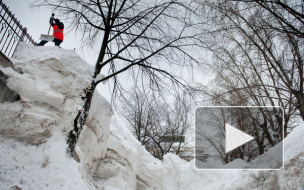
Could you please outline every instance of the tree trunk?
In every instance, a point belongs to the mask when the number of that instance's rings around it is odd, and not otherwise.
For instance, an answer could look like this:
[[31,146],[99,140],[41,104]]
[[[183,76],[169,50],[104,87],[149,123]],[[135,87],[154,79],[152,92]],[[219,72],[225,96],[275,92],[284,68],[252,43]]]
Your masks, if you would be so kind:
[[294,93],[298,101],[297,109],[299,110],[300,114],[301,117],[304,122],[304,99],[303,92],[299,91],[297,91],[295,92]]
[[96,84],[97,84],[95,80],[96,78],[99,74],[102,67],[102,65],[101,64],[104,58],[106,49],[108,43],[109,35],[111,30],[107,25],[106,29],[101,47],[97,61],[95,67],[94,75],[92,76],[92,80],[90,88],[86,90],[85,97],[83,100],[83,106],[81,112],[80,117],[74,119],[78,121],[74,123],[74,128],[73,130],[69,132],[69,136],[67,142],[68,146],[67,153],[69,156],[73,157],[76,144],[82,129],[85,123],[90,108],[93,95],[95,90]]
[[74,129],[69,132],[68,140],[67,141],[68,147],[67,152],[68,156],[73,157],[76,144],[82,129],[85,123],[90,108],[93,95],[93,94],[95,90],[95,81],[93,78],[90,88],[86,90],[85,97],[83,100],[83,105],[82,110],[79,111],[74,121]]

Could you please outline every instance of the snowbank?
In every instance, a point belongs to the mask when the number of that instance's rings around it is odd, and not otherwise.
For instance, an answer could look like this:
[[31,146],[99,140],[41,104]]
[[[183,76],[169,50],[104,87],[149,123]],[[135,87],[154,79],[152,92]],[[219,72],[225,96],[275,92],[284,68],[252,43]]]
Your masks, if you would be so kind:
[[99,93],[95,92],[86,124],[81,134],[76,148],[77,158],[73,159],[67,159],[65,154],[67,135],[73,126],[73,120],[77,114],[78,109],[82,107],[81,97],[85,88],[89,85],[93,70],[93,67],[84,62],[74,51],[61,49],[54,47],[34,47],[30,45],[21,43],[18,48],[12,61],[15,68],[0,68],[3,72],[9,76],[7,83],[8,87],[18,93],[21,98],[18,102],[0,104],[0,134],[1,140],[0,187],[8,188],[15,186],[24,189],[92,189],[98,188],[119,189],[146,189],[151,187],[161,189],[161,180],[162,166],[160,161],[152,157],[131,134],[127,128],[120,126],[113,115],[111,106]]
[[76,114],[76,107],[81,105],[81,101],[79,98],[82,93],[82,89],[89,84],[92,68],[81,59],[74,51],[64,50],[54,47],[33,47],[26,44],[20,43],[13,59],[12,60],[14,68],[1,68],[2,71],[10,77],[7,80],[7,86],[19,94],[21,98],[19,102],[1,104],[0,112],[1,116],[1,126],[0,130],[1,136],[8,138],[11,137],[23,142],[31,144],[41,144],[51,137],[53,132],[59,129],[64,132],[69,131],[72,127],[72,122],[73,118],[71,116]]
[[21,98],[19,101],[12,103],[4,103],[0,104],[0,135],[1,139],[0,158],[0,189],[7,189],[14,186],[24,189],[71,189],[77,187],[76,189],[92,189],[90,183],[86,182],[80,171],[81,165],[73,160],[67,159],[65,154],[66,146],[66,133],[72,129],[73,119],[77,111],[77,107],[81,107],[81,101],[79,97],[82,95],[82,89],[89,85],[92,68],[87,64],[73,51],[60,49],[55,47],[33,47],[30,45],[20,43],[12,60],[14,68],[0,68],[3,72],[9,76],[7,80],[7,86],[19,94]]
[[[19,94],[22,99],[13,103],[0,103],[0,189],[8,189],[12,187],[17,187],[23,189],[77,189],[81,190],[102,189],[160,189],[164,190],[193,189],[255,189],[259,188],[270,189],[303,189],[304,145],[304,126],[297,127],[285,140],[285,169],[280,171],[252,171],[230,170],[197,170],[194,166],[194,161],[187,162],[172,154],[165,155],[163,162],[153,158],[135,138],[127,128],[119,124],[108,102],[97,92],[94,96],[88,118],[77,145],[75,160],[66,157],[66,142],[68,132],[72,129],[75,116],[82,103],[80,98],[83,94],[83,90],[89,85],[92,74],[93,68],[82,60],[74,51],[61,49],[56,47],[34,47],[21,43],[12,61],[15,68],[0,68],[5,73],[9,76],[7,86]],[[262,162],[272,157],[271,155],[257,158],[254,162]],[[234,164],[238,164],[241,162],[236,160]],[[275,146],[272,151],[276,151]]]
[[[280,170],[273,170],[259,171],[261,170],[253,171],[244,171],[242,175],[242,180],[231,185],[231,188],[235,189],[245,187],[248,189],[295,189],[300,190],[304,189],[304,147],[304,124],[302,124],[297,127],[285,138],[284,143],[284,168]],[[261,156],[256,159],[250,164],[254,165],[258,163],[266,162],[272,159],[276,160],[280,158],[273,158],[271,152],[277,151],[281,151],[279,145],[269,150],[266,154]]]
[[38,146],[28,145],[15,141],[12,139],[0,139],[0,150],[1,167],[0,174],[0,189],[9,189],[14,186],[16,186],[22,189],[47,189],[51,190],[58,189],[92,189],[92,185],[91,187],[80,174],[79,170],[80,164],[73,160],[68,159],[65,155],[66,148],[63,134],[55,134],[47,142]]

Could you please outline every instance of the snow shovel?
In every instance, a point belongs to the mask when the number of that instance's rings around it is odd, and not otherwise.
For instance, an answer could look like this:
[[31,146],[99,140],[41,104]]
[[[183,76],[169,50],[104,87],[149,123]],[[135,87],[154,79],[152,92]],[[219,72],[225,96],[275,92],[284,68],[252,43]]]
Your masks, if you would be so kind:
[[52,21],[53,21],[55,15],[53,12],[51,19],[50,20],[50,24],[49,28],[48,33],[47,35],[43,34],[42,33],[40,37],[39,40],[48,41],[53,41],[54,40],[54,36],[50,35],[49,36]]

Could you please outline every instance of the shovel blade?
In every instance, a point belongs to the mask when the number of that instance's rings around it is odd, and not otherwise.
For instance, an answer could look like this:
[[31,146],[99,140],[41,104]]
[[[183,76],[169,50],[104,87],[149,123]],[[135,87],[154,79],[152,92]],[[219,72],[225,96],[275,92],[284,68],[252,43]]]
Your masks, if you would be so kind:
[[49,41],[53,41],[54,40],[54,36],[50,35],[41,34],[40,38],[38,39],[40,40]]

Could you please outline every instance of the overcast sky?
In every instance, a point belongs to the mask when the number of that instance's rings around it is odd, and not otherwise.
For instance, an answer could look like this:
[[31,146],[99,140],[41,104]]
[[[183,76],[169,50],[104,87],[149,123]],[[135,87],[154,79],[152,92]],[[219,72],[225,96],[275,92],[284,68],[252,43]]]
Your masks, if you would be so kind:
[[[28,33],[32,36],[35,41],[39,42],[40,34],[47,34],[49,27],[49,19],[52,14],[52,10],[45,8],[30,8],[30,3],[34,0],[3,0],[4,4],[8,6],[10,11],[13,13],[22,26],[28,28]],[[62,48],[69,49],[74,49],[90,64],[94,65],[95,60],[91,54],[85,55],[89,53],[87,51],[84,55],[80,49],[81,42],[80,44],[80,39],[77,38],[74,31],[67,33],[69,31],[65,30],[65,37],[64,41],[61,45]],[[54,43],[48,43],[47,46],[54,46]],[[68,23],[64,23],[66,28],[68,27]],[[50,33],[52,33],[52,29],[51,31]]]
[[[41,34],[48,34],[49,25],[49,19],[52,14],[52,10],[45,8],[36,8],[34,9],[30,7],[30,2],[33,2],[33,0],[3,0],[3,2],[15,16],[22,26],[27,28],[29,33],[36,42],[40,42],[39,38]],[[74,31],[67,33],[68,30],[64,30],[64,40],[60,46],[65,49],[74,49],[85,61],[94,66],[97,56],[97,52],[92,50],[85,51],[83,52],[81,48],[80,38],[76,36]],[[107,85],[100,84],[98,90],[101,90],[106,99],[110,100],[110,93]],[[49,42],[44,46],[54,46],[54,42]],[[64,23],[66,28],[68,27],[68,23]],[[51,28],[50,34],[52,34],[52,30]]]

